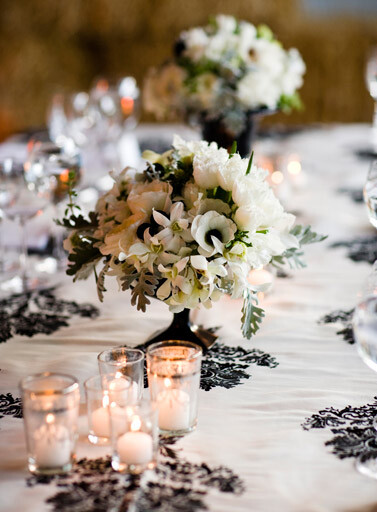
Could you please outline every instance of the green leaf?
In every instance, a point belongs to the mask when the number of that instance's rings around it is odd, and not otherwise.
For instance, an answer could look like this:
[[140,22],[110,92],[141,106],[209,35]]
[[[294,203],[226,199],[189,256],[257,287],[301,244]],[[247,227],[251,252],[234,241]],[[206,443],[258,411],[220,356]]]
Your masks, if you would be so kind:
[[242,333],[245,338],[250,339],[258,330],[265,314],[263,309],[257,306],[258,302],[258,299],[255,293],[248,289],[244,298],[241,321],[242,325]]
[[79,239],[79,245],[74,245],[72,252],[68,255],[68,264],[67,275],[75,276],[74,280],[87,278],[95,266],[102,257],[99,249],[93,246],[93,243],[97,241],[96,239],[87,237],[87,240]]
[[97,294],[100,301],[102,303],[104,298],[103,293],[107,291],[106,290],[104,283],[105,277],[109,269],[110,265],[110,261],[106,261],[104,266],[100,272],[96,280],[97,288]]
[[238,141],[234,140],[231,147],[229,158],[231,158],[237,151],[237,142]]
[[252,151],[250,156],[246,172],[246,176],[247,175],[250,173],[253,160],[254,152],[255,151]]
[[93,211],[89,213],[89,219],[87,219],[81,214],[77,215],[72,213],[69,217],[64,218],[61,220],[54,221],[59,225],[71,230],[73,229],[80,230],[87,230],[94,231],[98,226],[98,214]]
[[311,230],[311,226],[296,225],[289,233],[297,237],[300,247],[298,248],[289,248],[281,256],[274,256],[271,261],[271,264],[276,267],[280,267],[287,264],[293,269],[294,268],[300,269],[306,267],[306,263],[302,259],[304,253],[301,249],[302,246],[323,241],[327,238],[327,235],[321,235]]
[[136,306],[138,310],[146,311],[146,305],[150,305],[150,301],[146,296],[154,297],[156,288],[159,283],[159,279],[145,270],[143,269],[140,274],[138,278],[137,283],[132,289],[131,294],[131,304]]
[[300,111],[303,110],[304,106],[302,102],[301,98],[297,90],[294,94],[290,95],[282,95],[279,100],[278,104],[278,108],[280,108],[283,112],[288,113],[292,111],[292,110],[296,110]]

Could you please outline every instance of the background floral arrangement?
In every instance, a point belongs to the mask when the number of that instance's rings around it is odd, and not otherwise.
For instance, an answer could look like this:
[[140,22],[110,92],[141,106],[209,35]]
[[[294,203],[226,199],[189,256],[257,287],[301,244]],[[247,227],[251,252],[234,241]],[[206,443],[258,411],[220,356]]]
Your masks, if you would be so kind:
[[175,57],[160,68],[151,70],[144,84],[144,108],[161,119],[174,115],[181,115],[188,117],[192,114],[199,114],[209,120],[221,117],[227,128],[237,135],[244,127],[247,112],[262,109],[284,109],[299,108],[301,104],[297,90],[302,84],[305,65],[297,49],[284,50],[281,44],[266,25],[255,26],[249,22],[236,20],[233,16],[217,15],[207,26],[194,28],[181,33],[175,47]]
[[[62,224],[72,230],[64,245],[69,252],[67,273],[77,279],[86,278],[94,269],[99,299],[103,299],[105,275],[115,276],[122,290],[131,290],[131,303],[144,312],[150,302],[149,297],[155,297],[166,303],[172,312],[179,312],[186,308],[192,309],[201,305],[208,308],[224,294],[229,294],[233,298],[243,298],[242,332],[248,339],[256,331],[264,313],[257,305],[256,291],[247,280],[250,270],[271,263],[279,265],[289,262],[292,266],[303,267],[301,245],[324,239],[307,228],[293,225],[295,217],[285,211],[265,179],[268,172],[252,164],[252,160],[242,159],[234,150],[231,154],[214,144],[203,141],[187,142],[175,135],[172,149],[161,155],[148,151],[142,156],[150,162],[143,172],[127,167],[115,178],[114,187],[101,198],[87,220],[76,208],[73,190]],[[102,270],[97,274],[96,267],[100,262]]]

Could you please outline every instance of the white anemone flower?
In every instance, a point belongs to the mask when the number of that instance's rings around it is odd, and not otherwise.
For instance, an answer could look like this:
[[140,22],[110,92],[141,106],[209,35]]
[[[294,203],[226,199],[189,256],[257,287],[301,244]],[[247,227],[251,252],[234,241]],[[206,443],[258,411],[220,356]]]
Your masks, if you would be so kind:
[[237,227],[233,221],[215,211],[208,211],[203,215],[199,215],[194,218],[191,228],[191,232],[193,237],[199,246],[198,249],[199,254],[208,257],[220,252],[222,255],[224,245],[233,239],[236,231],[237,231]]

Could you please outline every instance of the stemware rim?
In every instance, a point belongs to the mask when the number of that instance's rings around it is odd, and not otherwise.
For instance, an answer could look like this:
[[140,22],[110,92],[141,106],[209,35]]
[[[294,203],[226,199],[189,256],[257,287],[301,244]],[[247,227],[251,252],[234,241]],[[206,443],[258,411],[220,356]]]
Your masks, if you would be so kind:
[[[79,389],[79,384],[77,378],[69,374],[58,372],[42,372],[27,376],[20,381],[19,386],[22,393],[28,393],[32,395],[38,396],[51,395],[65,395],[70,393]],[[29,388],[28,385],[35,381],[39,379],[44,379],[50,377],[58,377],[69,380],[71,382],[60,389],[56,389],[46,390],[47,389],[36,390]]]

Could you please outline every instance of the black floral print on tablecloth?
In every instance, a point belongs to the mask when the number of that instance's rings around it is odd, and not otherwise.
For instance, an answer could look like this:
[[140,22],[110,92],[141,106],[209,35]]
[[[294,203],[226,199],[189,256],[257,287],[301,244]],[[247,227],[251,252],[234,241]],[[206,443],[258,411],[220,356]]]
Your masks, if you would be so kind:
[[230,493],[236,496],[242,494],[244,487],[243,481],[228,468],[223,466],[211,467],[205,463],[195,464],[178,457],[178,453],[171,445],[171,440],[163,440],[160,452],[160,462],[155,470],[146,472],[140,477],[133,477],[117,473],[112,469],[110,458],[86,459],[81,459],[70,474],[65,476],[45,477],[32,476],[27,482],[30,487],[40,484],[54,484],[61,489],[47,500],[55,512],[104,512],[116,510],[125,512],[129,510],[155,512],[192,512],[208,509],[204,498],[214,489],[223,493]]
[[7,415],[8,416],[12,416],[16,418],[22,418],[22,410],[21,399],[17,397],[15,398],[10,392],[5,394],[0,394],[0,419]]
[[0,342],[4,342],[8,340],[16,334],[31,337],[37,334],[51,334],[62,327],[69,325],[70,317],[77,316],[91,318],[96,318],[99,314],[99,309],[88,303],[80,304],[76,303],[78,302],[59,299],[55,296],[55,288],[51,288],[12,295],[0,300]]
[[354,308],[348,310],[336,310],[322,317],[319,321],[320,324],[339,324],[343,327],[335,333],[341,337],[342,336],[345,341],[350,344],[354,344],[355,342],[352,325],[352,319],[354,311]]
[[[241,346],[231,347],[217,341],[203,357],[202,362],[201,373],[200,388],[206,391],[219,387],[230,389],[235,387],[243,383],[243,381],[251,378],[251,374],[247,371],[252,364],[273,368],[278,367],[278,363],[275,358],[259,349],[247,349]],[[147,375],[145,370],[144,379],[144,385],[148,388]],[[143,344],[136,347],[145,351],[145,345]]]
[[349,196],[353,202],[358,203],[363,203],[364,199],[363,198],[363,190],[359,188],[339,188],[338,191],[339,193],[344,194]]
[[377,414],[377,397],[374,397],[374,403],[358,406],[347,406],[342,409],[338,409],[331,407],[322,410],[306,419],[302,426],[304,430],[319,429],[327,429],[332,433],[332,437],[324,445],[331,447],[332,453],[341,459],[352,457],[355,458],[360,457],[365,460],[371,458],[377,457],[377,450],[376,431],[373,425],[373,421]]
[[340,247],[344,247],[348,249],[347,253],[347,257],[356,262],[364,261],[373,264],[377,257],[377,234],[362,237],[358,237],[352,240],[340,241],[334,243],[329,247],[335,248]]

